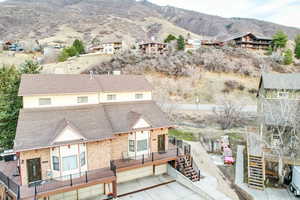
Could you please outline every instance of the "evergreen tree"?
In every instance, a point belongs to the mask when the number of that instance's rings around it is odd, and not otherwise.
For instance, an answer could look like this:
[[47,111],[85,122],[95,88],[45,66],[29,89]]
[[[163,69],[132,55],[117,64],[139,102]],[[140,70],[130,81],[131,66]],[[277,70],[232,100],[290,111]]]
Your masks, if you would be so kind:
[[184,50],[185,48],[185,41],[182,35],[181,34],[177,40],[177,49],[180,50]]
[[79,54],[84,54],[85,52],[85,48],[83,42],[77,39],[73,42],[73,45],[72,45],[76,50]]
[[288,36],[282,31],[278,31],[273,37],[273,48],[274,50],[281,49],[285,48],[288,40]]
[[285,51],[284,56],[284,60],[283,61],[285,65],[289,65],[293,63],[293,55],[292,50],[288,49],[289,50]]
[[173,35],[171,34],[170,33],[164,41],[166,43],[170,43],[172,41],[178,39]]
[[22,108],[22,98],[18,96],[18,91],[20,82],[20,78],[22,73],[27,73],[34,74],[40,72],[41,68],[38,64],[31,61],[27,61],[21,66],[19,71],[15,66],[4,66],[0,67],[0,148],[3,149],[13,148],[13,142],[15,135],[18,117],[20,108]]
[[295,40],[295,57],[298,59],[300,59],[300,35],[297,35],[296,39]]

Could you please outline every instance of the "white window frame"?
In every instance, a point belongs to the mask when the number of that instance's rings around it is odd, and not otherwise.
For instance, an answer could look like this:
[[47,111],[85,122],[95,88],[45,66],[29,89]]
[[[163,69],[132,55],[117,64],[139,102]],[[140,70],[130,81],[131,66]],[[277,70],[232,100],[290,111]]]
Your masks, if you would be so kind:
[[[48,106],[52,104],[52,99],[49,97],[42,97],[44,98],[39,98],[38,101],[39,106]],[[40,101],[50,101],[47,103],[43,103]]]
[[137,100],[141,100],[144,99],[144,94],[142,93],[136,93],[135,96],[136,101]]
[[[59,156],[57,156],[53,155],[52,158],[52,167],[54,171],[60,171],[60,160]],[[55,166],[55,164],[58,164],[58,170]],[[53,158],[56,158],[58,162],[54,162],[55,159]]]
[[116,101],[117,99],[117,95],[115,94],[107,94],[106,98],[108,102],[109,101]]
[[[70,155],[66,156],[63,156],[62,159],[62,171],[65,172],[73,171],[78,169],[79,168],[78,163],[78,155]],[[71,157],[76,159],[74,161],[76,167],[74,168],[70,168],[66,170],[65,169],[64,163],[65,164],[67,164],[63,161],[66,161],[63,159],[69,158]]]
[[88,103],[88,96],[78,96],[77,99],[77,103],[80,104],[84,104]]

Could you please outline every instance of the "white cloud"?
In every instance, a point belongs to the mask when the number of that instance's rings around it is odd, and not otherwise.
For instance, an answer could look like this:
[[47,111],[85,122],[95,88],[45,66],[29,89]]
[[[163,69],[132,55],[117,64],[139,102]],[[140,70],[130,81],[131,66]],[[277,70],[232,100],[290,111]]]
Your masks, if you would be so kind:
[[300,27],[300,0],[183,0],[149,0],[152,2],[161,5],[169,5],[187,9],[197,11],[208,14],[216,15],[224,17],[236,17],[255,18],[285,25],[290,26]]

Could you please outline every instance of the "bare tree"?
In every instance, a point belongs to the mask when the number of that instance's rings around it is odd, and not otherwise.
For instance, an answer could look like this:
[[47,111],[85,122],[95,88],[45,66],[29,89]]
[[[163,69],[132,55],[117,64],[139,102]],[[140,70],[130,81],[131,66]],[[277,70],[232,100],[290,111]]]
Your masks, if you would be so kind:
[[[267,148],[271,149],[271,154],[278,157],[278,169],[279,183],[282,184],[285,176],[284,171],[284,158],[287,157],[291,159],[296,159],[299,153],[300,147],[300,133],[299,129],[300,127],[299,100],[291,99],[287,97],[283,97],[275,99],[263,99],[262,102],[263,111],[261,113],[260,119],[264,127],[265,133],[261,136],[264,144]],[[291,97],[293,94],[284,92],[281,94],[289,94]]]
[[229,129],[234,127],[242,125],[244,123],[243,106],[242,104],[229,99],[225,99],[220,107],[212,109],[216,117],[218,122],[223,130]]

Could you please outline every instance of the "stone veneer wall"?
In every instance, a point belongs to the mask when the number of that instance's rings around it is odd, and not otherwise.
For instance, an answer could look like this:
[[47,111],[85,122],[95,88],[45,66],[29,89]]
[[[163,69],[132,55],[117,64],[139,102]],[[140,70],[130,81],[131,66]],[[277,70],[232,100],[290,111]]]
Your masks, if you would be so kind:
[[28,184],[27,173],[27,167],[26,160],[30,159],[39,158],[40,158],[41,162],[41,165],[42,179],[47,179],[47,171],[51,170],[50,150],[50,149],[51,148],[44,148],[46,149],[32,150],[28,151],[20,152],[20,167],[22,184],[24,185]]

